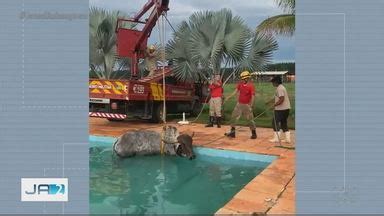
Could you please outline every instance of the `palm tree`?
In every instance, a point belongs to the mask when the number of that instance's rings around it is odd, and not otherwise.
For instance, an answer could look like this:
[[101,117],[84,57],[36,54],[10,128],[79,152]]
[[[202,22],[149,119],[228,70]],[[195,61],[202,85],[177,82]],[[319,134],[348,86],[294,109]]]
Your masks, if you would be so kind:
[[[118,69],[130,63],[127,59],[119,59],[116,54],[116,39],[115,28],[118,17],[125,17],[120,11],[109,11],[100,8],[92,7],[90,10],[89,23],[90,21],[89,32],[89,58],[90,69],[92,73],[97,75],[98,78],[103,79],[108,79],[117,78],[114,69],[117,65]],[[128,23],[123,27],[134,27],[132,24]]]
[[179,26],[173,37],[166,45],[167,58],[172,60],[173,64],[173,71],[176,77],[182,80],[197,80],[206,79],[214,73],[223,73],[222,66],[228,66],[233,68],[235,72],[246,70],[254,71],[263,69],[266,64],[270,62],[273,51],[277,49],[277,44],[273,36],[254,33],[245,25],[243,19],[238,16],[233,16],[230,10],[224,9],[215,12],[211,11],[197,12],[190,16],[188,21],[183,21]]
[[283,9],[286,14],[277,15],[277,16],[270,17],[263,21],[256,29],[257,32],[269,34],[284,35],[292,36],[294,34],[295,28],[295,0],[275,0],[279,7]]

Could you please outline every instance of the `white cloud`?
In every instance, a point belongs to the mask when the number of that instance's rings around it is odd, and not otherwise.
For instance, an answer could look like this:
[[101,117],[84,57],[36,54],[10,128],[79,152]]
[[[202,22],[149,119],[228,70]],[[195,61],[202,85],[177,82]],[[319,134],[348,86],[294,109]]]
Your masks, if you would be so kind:
[[[248,17],[249,16],[271,16],[282,12],[275,4],[273,0],[224,0],[212,0],[208,1],[204,0],[170,0],[169,7],[170,7],[169,16],[182,17],[186,18],[196,11],[203,10],[218,10],[222,8],[229,8],[237,15]],[[116,10],[120,10],[125,12],[130,13],[138,11],[148,0],[132,0],[128,1],[124,0],[90,0],[90,5],[110,9]]]
[[[283,13],[283,11],[279,8],[277,6],[273,0],[170,0],[169,6],[168,17],[173,27],[177,28],[178,24],[183,20],[187,20],[190,15],[197,11],[206,10],[219,10],[223,8],[227,8],[231,9],[234,15],[238,15],[243,18],[245,22],[251,29],[255,29],[258,24],[263,20],[268,17]],[[140,10],[147,1],[148,0],[90,0],[90,6],[94,6],[112,10],[120,10],[130,15],[135,13]],[[279,40],[279,45],[280,49],[275,53],[275,58],[282,58],[289,59],[294,58],[294,39],[290,39],[286,40]],[[155,43],[158,39],[158,34],[153,34],[148,43]],[[168,25],[166,34],[167,38],[171,38],[172,31]]]

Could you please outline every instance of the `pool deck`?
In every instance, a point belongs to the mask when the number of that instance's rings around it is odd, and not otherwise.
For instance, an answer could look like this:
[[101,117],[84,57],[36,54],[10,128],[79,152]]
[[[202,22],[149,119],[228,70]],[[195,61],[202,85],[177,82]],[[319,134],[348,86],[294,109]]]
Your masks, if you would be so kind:
[[[180,133],[194,134],[194,145],[199,146],[213,148],[279,156],[269,166],[253,179],[226,204],[216,212],[216,215],[222,215],[240,214],[244,215],[265,214],[295,214],[295,151],[291,149],[278,147],[268,141],[272,135],[272,130],[268,128],[257,128],[258,139],[254,140],[249,139],[250,135],[249,128],[245,127],[238,129],[235,139],[224,137],[223,135],[229,128],[229,126],[222,126],[222,128],[206,128],[201,124],[194,124],[190,125],[178,125]],[[143,129],[161,131],[161,125],[137,121],[121,122],[110,122],[104,119],[90,118],[89,125],[90,135],[117,137],[128,131]],[[289,145],[283,143],[284,146],[291,147],[295,147],[295,131],[291,131],[293,142]],[[168,123],[171,125],[177,125],[174,123]]]

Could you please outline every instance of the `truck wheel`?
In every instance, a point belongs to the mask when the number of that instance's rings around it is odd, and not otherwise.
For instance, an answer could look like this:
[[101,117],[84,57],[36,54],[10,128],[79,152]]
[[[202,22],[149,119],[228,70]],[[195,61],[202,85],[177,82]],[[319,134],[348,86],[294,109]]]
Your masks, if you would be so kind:
[[162,122],[163,118],[163,104],[158,104],[153,107],[152,118],[151,117],[150,122],[154,123],[158,123]]
[[202,108],[203,108],[203,104],[198,100],[195,100],[192,106],[192,110],[190,111],[190,115],[191,117],[195,117],[200,113]]

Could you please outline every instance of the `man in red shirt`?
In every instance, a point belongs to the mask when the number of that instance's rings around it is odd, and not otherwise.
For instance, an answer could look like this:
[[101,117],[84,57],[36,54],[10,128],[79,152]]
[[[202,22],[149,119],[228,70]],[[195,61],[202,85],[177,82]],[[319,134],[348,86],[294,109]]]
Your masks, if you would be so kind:
[[209,123],[205,126],[208,127],[213,127],[213,123],[216,117],[216,119],[217,127],[220,128],[221,126],[220,121],[221,123],[221,116],[222,102],[223,90],[222,85],[221,78],[219,74],[215,74],[212,81],[209,86],[211,96],[210,101],[210,112]]
[[243,115],[249,122],[249,126],[252,134],[251,139],[256,139],[257,137],[256,132],[256,128],[252,109],[254,101],[255,93],[255,88],[252,82],[249,82],[251,75],[249,71],[243,71],[240,75],[241,80],[237,85],[236,90],[229,96],[225,99],[227,100],[232,97],[236,94],[238,95],[238,101],[232,113],[231,120],[231,128],[230,132],[224,134],[229,137],[235,138],[235,124],[239,118]]

